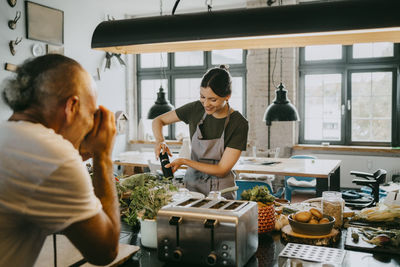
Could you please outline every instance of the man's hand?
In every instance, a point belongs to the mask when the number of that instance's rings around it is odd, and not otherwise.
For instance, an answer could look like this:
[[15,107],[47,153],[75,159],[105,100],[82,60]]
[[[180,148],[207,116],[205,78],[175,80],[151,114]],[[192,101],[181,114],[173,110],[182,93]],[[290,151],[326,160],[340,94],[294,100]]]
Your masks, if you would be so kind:
[[109,156],[111,155],[115,137],[116,133],[115,119],[114,114],[103,106],[99,106],[99,108],[95,114],[94,119],[94,124],[92,130],[88,133],[83,141],[80,146],[79,150],[83,160],[87,160],[89,158],[100,155],[104,155]]

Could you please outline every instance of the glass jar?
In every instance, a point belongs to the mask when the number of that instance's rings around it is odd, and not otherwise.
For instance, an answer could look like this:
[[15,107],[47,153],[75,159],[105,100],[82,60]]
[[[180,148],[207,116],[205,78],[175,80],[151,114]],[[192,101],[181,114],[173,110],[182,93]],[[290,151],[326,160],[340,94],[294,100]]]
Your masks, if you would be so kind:
[[336,229],[341,227],[343,223],[343,219],[344,201],[342,198],[342,194],[340,192],[332,191],[326,191],[322,193],[322,211],[324,215],[329,215],[335,218],[335,225]]

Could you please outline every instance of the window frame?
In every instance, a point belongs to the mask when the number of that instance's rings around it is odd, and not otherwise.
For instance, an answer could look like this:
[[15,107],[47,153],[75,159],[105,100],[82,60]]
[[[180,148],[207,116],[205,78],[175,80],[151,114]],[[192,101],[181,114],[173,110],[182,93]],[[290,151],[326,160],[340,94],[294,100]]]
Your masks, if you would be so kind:
[[[299,48],[299,106],[300,118],[304,118],[305,112],[305,76],[311,74],[329,74],[342,73],[341,106],[344,106],[344,113],[341,112],[341,141],[321,140],[305,140],[305,126],[304,121],[300,121],[299,130],[299,144],[320,144],[323,142],[328,142],[333,145],[370,146],[390,146],[394,147],[400,145],[400,52],[400,44],[395,43],[393,57],[352,59],[353,49],[353,45],[343,46],[343,50],[342,60],[305,61],[305,47]],[[393,75],[392,86],[392,136],[390,142],[363,142],[351,140],[351,110],[348,110],[347,100],[351,100],[351,74],[359,72],[379,72],[382,71],[392,71]]]
[[[141,68],[141,59],[140,54],[136,55],[137,73],[137,100],[138,102],[137,109],[138,119],[142,118],[141,110],[142,106],[141,101],[141,81],[151,79],[167,79],[168,89],[168,99],[171,104],[175,106],[175,78],[201,78],[208,69],[217,66],[211,64],[211,51],[202,51],[204,58],[204,65],[192,66],[182,66],[176,67],[174,63],[174,53],[167,53],[167,66],[163,68]],[[246,104],[247,94],[246,82],[247,72],[247,64],[246,60],[247,56],[247,50],[243,50],[242,57],[242,64],[229,64],[229,71],[232,77],[242,77],[242,96],[243,94],[242,104],[243,110],[239,111],[246,117],[246,112],[247,108]],[[175,132],[175,124],[168,125],[168,136],[164,136],[168,139],[172,140],[176,139]]]

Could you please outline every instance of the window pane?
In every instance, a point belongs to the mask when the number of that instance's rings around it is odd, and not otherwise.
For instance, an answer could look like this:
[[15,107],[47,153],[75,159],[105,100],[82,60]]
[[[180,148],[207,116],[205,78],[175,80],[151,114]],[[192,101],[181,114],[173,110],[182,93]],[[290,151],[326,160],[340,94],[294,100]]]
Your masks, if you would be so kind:
[[176,52],[174,55],[174,66],[180,67],[183,66],[200,66],[204,65],[204,55],[203,51],[191,51],[187,52]]
[[229,102],[233,109],[237,110],[238,111],[243,114],[243,78],[241,77],[232,77],[232,93]]
[[390,142],[391,138],[392,96],[392,72],[369,72],[365,73],[354,73],[351,75],[352,105],[352,141],[377,142]]
[[213,65],[226,64],[242,64],[243,62],[243,50],[241,49],[229,49],[225,50],[213,50],[211,54],[211,64]]
[[342,45],[319,45],[317,46],[306,46],[305,49],[305,59],[306,61],[325,60],[331,60],[342,59]]
[[[183,105],[193,101],[199,100],[200,92],[200,88],[201,78],[180,78],[175,80],[175,105],[177,108],[183,106]],[[189,128],[184,122],[180,122],[175,124],[175,133],[177,140],[181,137],[189,137]]]
[[[166,99],[168,99],[168,84],[166,79],[161,80],[159,79],[150,79],[148,80],[141,80],[141,95],[140,99],[141,107],[141,119],[143,119],[144,126],[145,130],[144,133],[150,137],[153,136],[151,124],[152,120],[148,120],[147,117],[148,112],[156,100],[157,98],[157,94],[159,90],[161,82],[164,89]],[[168,136],[168,127],[164,127],[163,132],[164,136]]]
[[394,44],[392,43],[384,42],[381,42],[377,43],[368,43],[354,44],[353,47],[353,58],[368,58],[387,57],[393,57],[394,55]]
[[163,52],[165,53],[145,53],[140,55],[140,68],[154,68],[167,67],[168,65],[167,53]]
[[305,140],[315,140],[328,141],[330,140],[335,141],[340,140],[341,136],[341,86],[342,74],[323,74],[321,75],[305,75],[305,95],[304,136]]

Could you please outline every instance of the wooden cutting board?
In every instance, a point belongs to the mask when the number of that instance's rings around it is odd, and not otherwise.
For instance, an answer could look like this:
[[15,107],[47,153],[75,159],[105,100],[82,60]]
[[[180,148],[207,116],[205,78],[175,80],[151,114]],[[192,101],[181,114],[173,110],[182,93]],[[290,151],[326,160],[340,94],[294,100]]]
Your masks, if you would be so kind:
[[[70,266],[82,260],[83,260],[83,256],[68,239],[65,235],[57,235],[57,265],[62,267],[66,266]],[[34,266],[37,267],[43,267],[54,266],[53,240],[53,236],[51,235],[46,238],[46,239],[38,258]],[[141,248],[137,246],[119,243],[119,252],[115,260],[107,266],[117,266],[121,264],[127,260],[135,253]],[[87,267],[92,266],[96,266],[91,264],[81,262],[83,263],[78,265]]]
[[305,244],[312,245],[327,246],[336,243],[340,238],[340,231],[337,231],[339,230],[333,228],[330,233],[326,235],[316,236],[307,235],[295,233],[292,229],[290,225],[286,225],[281,229],[282,233],[282,237],[285,241],[289,242]]
[[371,244],[363,240],[363,237],[365,240],[365,237],[361,234],[359,234],[359,240],[358,242],[354,242],[352,237],[351,236],[353,232],[354,231],[358,233],[357,228],[355,227],[350,227],[347,229],[347,233],[345,243],[345,249],[354,250],[365,252],[369,252],[373,253],[374,252],[387,253],[400,255],[400,248],[396,248],[391,246],[381,247]]

